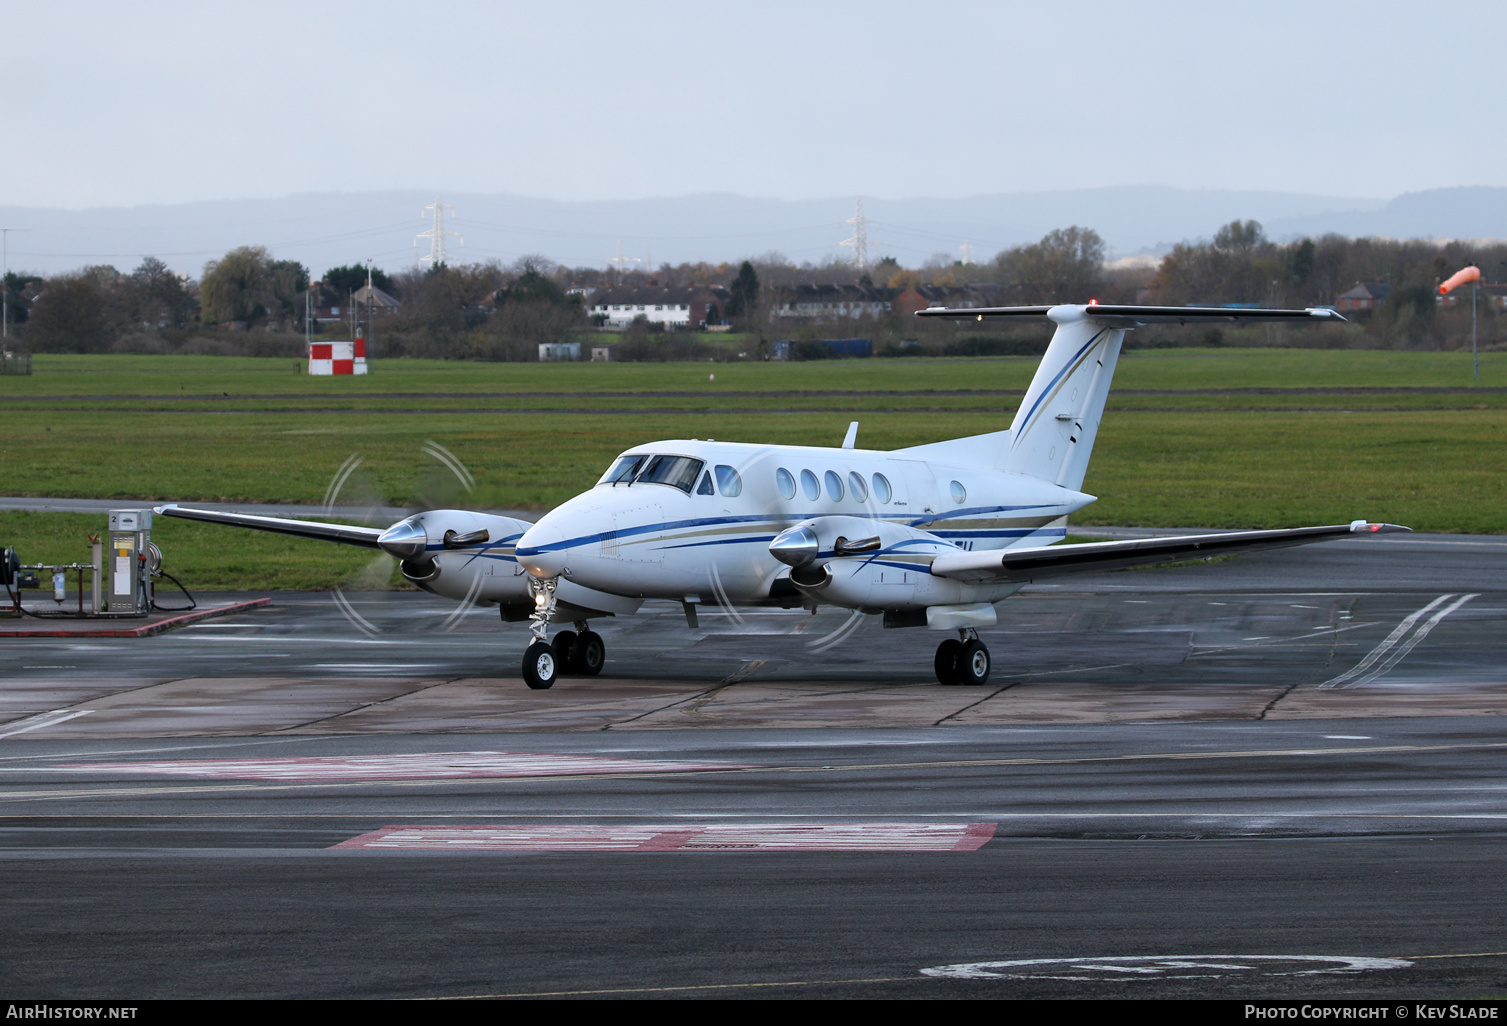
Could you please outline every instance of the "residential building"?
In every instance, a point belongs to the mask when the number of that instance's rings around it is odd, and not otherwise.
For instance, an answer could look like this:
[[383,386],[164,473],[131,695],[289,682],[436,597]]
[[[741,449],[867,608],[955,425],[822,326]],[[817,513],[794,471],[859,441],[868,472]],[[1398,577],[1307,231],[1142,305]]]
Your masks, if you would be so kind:
[[624,328],[640,317],[653,324],[663,325],[667,330],[689,330],[703,327],[713,306],[724,311],[729,294],[726,288],[716,286],[663,287],[660,286],[611,288],[591,295],[587,309],[590,316],[604,327]]
[[793,318],[826,321],[860,318],[866,316],[873,318],[885,316],[890,312],[892,300],[901,290],[859,285],[824,284],[789,286],[778,291],[774,314],[777,318],[786,319]]
[[1354,287],[1338,296],[1335,301],[1335,309],[1342,313],[1356,311],[1373,310],[1380,306],[1392,289],[1390,285],[1383,283],[1357,283]]
[[399,300],[379,288],[372,286],[363,286],[352,294],[350,302],[364,314],[369,311],[373,316],[379,317],[395,315],[402,305]]
[[909,315],[931,306],[974,307],[1003,304],[1002,290],[993,284],[981,283],[955,287],[941,286],[908,286],[902,289],[857,285],[799,285],[781,289],[775,311],[776,317],[826,321],[850,320],[864,317],[879,318],[890,314]]
[[973,308],[1005,305],[1004,292],[1000,286],[990,283],[972,283],[964,286],[908,286],[891,300],[891,311],[898,315],[912,315],[922,309],[934,306],[943,306],[951,308]]

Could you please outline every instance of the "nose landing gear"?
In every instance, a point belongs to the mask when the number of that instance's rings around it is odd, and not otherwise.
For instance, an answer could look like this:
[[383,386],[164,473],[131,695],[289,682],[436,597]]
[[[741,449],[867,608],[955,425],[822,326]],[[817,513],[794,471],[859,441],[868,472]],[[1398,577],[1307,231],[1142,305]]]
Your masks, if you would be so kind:
[[978,638],[973,628],[959,630],[959,638],[945,640],[939,646],[936,653],[934,666],[938,680],[942,685],[982,685],[987,682],[992,664],[992,660],[987,648]]
[[555,681],[559,670],[555,649],[548,642],[534,641],[526,650],[523,657],[522,674],[524,681],[530,689],[539,690],[550,688]]
[[536,607],[530,618],[530,630],[534,639],[525,651],[522,666],[522,677],[530,689],[541,690],[551,688],[560,673],[573,673],[589,676],[598,675],[605,661],[605,646],[600,636],[591,630],[585,621],[575,623],[576,631],[566,630],[559,632],[552,643],[548,639],[548,627],[557,607],[556,594],[559,578],[530,578],[528,585]]
[[522,666],[522,677],[530,689],[539,690],[551,688],[558,674],[561,660],[555,647],[550,644],[547,637],[548,627],[556,608],[556,593],[559,577],[541,578],[530,576],[527,583],[536,608],[530,616],[530,631],[535,639],[525,651]]

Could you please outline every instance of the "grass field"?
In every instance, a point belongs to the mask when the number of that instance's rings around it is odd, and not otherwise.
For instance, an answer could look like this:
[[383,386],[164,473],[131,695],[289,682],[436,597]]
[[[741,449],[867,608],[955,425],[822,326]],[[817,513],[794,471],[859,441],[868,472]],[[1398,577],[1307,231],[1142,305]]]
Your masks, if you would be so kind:
[[[1004,428],[1035,366],[1035,359],[875,360],[790,364],[536,365],[391,361],[366,379],[313,379],[292,374],[290,361],[203,357],[38,357],[34,376],[0,378],[0,494],[147,500],[320,502],[336,469],[353,453],[361,453],[380,498],[393,506],[410,502],[423,467],[422,445],[432,438],[462,458],[478,481],[467,503],[482,508],[546,509],[589,486],[615,454],[637,442],[673,437],[836,445],[850,419],[861,421],[860,446],[885,449]],[[1159,350],[1129,355],[1122,363],[1085,488],[1102,498],[1073,522],[1167,526],[1268,527],[1379,518],[1430,531],[1507,532],[1507,406],[1500,392],[1469,391],[1469,355],[1311,350]],[[370,552],[165,520],[154,534],[189,587],[319,587],[345,579],[371,560]],[[0,513],[0,544],[16,544],[27,562],[81,559],[84,533],[101,530],[104,518]],[[1504,388],[1507,354],[1485,354],[1481,386]],[[1367,395],[1240,391],[1236,389],[1367,388]],[[1126,390],[1153,389],[1174,394],[1124,396]]]
[[[371,375],[336,379],[296,374],[293,360],[200,356],[81,356],[41,354],[35,357],[33,376],[0,376],[0,408],[229,410],[392,409],[412,407],[419,398],[424,408],[540,409],[600,405],[638,409],[722,407],[720,396],[731,396],[737,404],[776,408],[806,396],[824,410],[846,395],[861,403],[910,399],[948,409],[1002,392],[1014,397],[1025,389],[1038,362],[1037,357],[876,359],[793,363],[536,364],[415,360],[375,361]],[[1358,389],[1391,391],[1396,399],[1419,388],[1463,390],[1478,403],[1495,403],[1507,385],[1507,353],[1483,353],[1481,379],[1473,381],[1469,353],[1255,349],[1132,350],[1119,363],[1112,402],[1123,403],[1133,391],[1192,392],[1200,399],[1237,389]]]

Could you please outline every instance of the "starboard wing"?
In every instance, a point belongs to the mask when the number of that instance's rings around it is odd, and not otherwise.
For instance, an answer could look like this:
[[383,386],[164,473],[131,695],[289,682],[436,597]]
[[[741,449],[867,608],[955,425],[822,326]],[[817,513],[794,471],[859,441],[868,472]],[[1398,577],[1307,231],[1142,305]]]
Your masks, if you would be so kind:
[[1403,526],[1356,521],[1351,524],[1290,529],[1225,532],[1038,547],[951,553],[938,556],[931,565],[931,574],[972,583],[999,581],[1033,581],[1076,573],[1109,570],[1212,557],[1262,549],[1279,548],[1329,540],[1347,535],[1388,533],[1411,530]]
[[1090,303],[1083,305],[956,308],[934,307],[917,311],[917,316],[931,318],[976,318],[1049,317],[1054,310],[1073,316],[1080,310],[1083,317],[1099,322],[1127,328],[1148,324],[1183,324],[1222,321],[1300,321],[1343,322],[1347,319],[1331,308],[1275,309],[1252,307],[1188,307]]

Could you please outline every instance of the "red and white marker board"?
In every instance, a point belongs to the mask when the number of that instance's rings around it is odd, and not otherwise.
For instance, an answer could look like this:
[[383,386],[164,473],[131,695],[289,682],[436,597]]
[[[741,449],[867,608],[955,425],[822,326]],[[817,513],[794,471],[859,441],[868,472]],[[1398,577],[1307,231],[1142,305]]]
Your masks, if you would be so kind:
[[309,342],[308,374],[315,375],[367,374],[365,339],[357,338],[349,341]]

